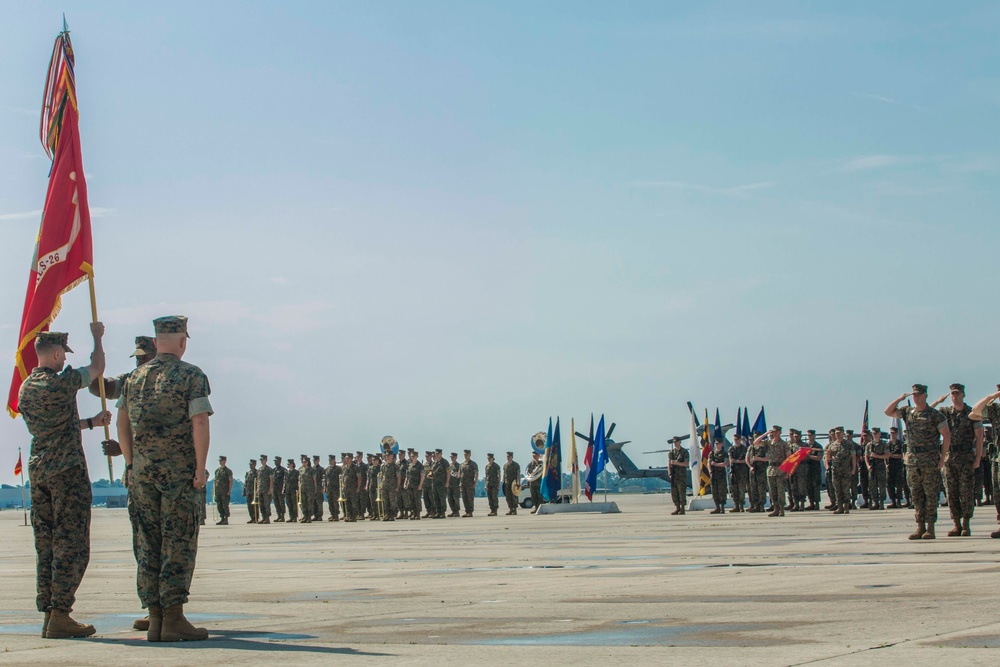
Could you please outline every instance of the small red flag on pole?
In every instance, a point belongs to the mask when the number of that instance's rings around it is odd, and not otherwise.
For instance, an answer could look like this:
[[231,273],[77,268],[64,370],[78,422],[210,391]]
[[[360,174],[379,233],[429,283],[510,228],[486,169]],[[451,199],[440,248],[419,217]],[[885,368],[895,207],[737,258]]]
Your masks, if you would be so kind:
[[20,450],[19,452],[18,459],[16,464],[14,468],[14,476],[20,476],[22,472],[22,460]]

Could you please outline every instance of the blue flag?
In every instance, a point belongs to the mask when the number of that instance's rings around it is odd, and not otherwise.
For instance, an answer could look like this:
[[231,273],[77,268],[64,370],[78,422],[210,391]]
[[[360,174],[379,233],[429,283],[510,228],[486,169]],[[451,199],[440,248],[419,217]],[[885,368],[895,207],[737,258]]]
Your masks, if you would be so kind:
[[764,407],[762,406],[760,411],[752,428],[753,432],[762,434],[767,432],[767,428]]
[[557,417],[555,429],[547,445],[544,458],[545,464],[541,487],[542,496],[547,501],[553,501],[557,499],[559,490],[561,486],[561,443],[559,418]]
[[715,420],[713,438],[716,439],[723,439],[723,434],[720,417],[720,413],[718,407],[716,411]]
[[743,411],[742,434],[744,438],[750,438],[751,432],[748,413],[748,409],[744,407]]
[[591,464],[588,470],[586,481],[586,490],[588,497],[592,499],[592,494],[596,489],[598,475],[604,470],[608,460],[608,456],[605,438],[604,416],[602,415],[598,425],[594,440],[594,449]]
[[742,408],[738,408],[737,418],[735,422],[736,436],[741,437],[743,436],[742,425]]

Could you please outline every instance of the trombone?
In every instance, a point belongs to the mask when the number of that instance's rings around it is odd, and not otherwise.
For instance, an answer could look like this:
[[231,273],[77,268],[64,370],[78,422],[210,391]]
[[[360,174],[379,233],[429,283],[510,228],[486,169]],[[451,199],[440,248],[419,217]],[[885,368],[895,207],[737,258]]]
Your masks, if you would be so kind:
[[378,520],[385,520],[385,515],[384,501],[382,498],[382,492],[381,485],[377,485],[376,511]]
[[254,508],[253,513],[253,518],[255,522],[259,521],[259,477],[255,477],[254,481],[254,485],[253,496],[250,505]]

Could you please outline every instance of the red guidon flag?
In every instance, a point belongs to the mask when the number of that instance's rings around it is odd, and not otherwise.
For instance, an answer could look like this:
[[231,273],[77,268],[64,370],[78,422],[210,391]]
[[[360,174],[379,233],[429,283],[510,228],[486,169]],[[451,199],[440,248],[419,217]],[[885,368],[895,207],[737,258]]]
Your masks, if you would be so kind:
[[22,382],[37,364],[33,343],[38,332],[47,330],[61,308],[61,296],[93,274],[93,250],[91,225],[78,128],[78,111],[74,75],[74,57],[68,31],[64,31],[57,37],[49,67],[44,96],[41,126],[41,139],[47,153],[53,160],[42,218],[30,270],[24,308],[15,356],[15,366],[7,404],[8,411],[13,418],[18,412],[18,395]]
[[22,469],[22,459],[19,451],[19,456],[16,464],[14,468],[14,477],[21,475]]
[[807,446],[800,446],[798,450],[790,455],[783,463],[779,465],[779,469],[790,475],[793,474],[802,461],[804,461],[811,451],[811,447]]

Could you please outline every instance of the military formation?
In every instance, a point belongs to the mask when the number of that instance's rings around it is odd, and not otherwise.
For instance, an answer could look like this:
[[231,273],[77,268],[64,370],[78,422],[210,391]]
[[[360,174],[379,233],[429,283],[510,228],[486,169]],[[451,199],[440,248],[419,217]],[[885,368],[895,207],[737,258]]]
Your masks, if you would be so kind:
[[[953,526],[947,534],[950,538],[971,536],[970,522],[977,506],[993,505],[1000,524],[1000,430],[991,426],[1000,423],[1000,386],[971,407],[965,400],[965,385],[956,382],[937,401],[927,403],[927,385],[917,384],[886,407],[885,415],[905,424],[905,437],[895,425],[884,434],[877,426],[857,434],[841,426],[828,430],[826,448],[818,441],[816,430],[801,431],[789,428],[787,441],[782,436],[782,426],[774,425],[766,434],[754,433],[752,439],[736,435],[727,452],[720,437],[705,460],[711,478],[708,487],[716,507],[711,514],[725,513],[730,498],[734,504],[730,512],[767,512],[770,517],[784,517],[786,512],[820,511],[824,475],[828,500],[825,509],[835,514],[849,514],[851,510],[914,509],[917,528],[909,539],[935,539],[939,502],[943,495]],[[674,515],[685,514],[690,456],[677,436],[668,455]],[[799,451],[803,453],[789,474],[781,466]],[[1000,538],[999,530],[990,533],[991,538]],[[951,405],[937,408],[950,399]],[[992,425],[984,429],[984,420]]]
[[[456,451],[447,460],[442,449],[424,452],[423,461],[415,448],[402,450],[392,435],[382,439],[379,453],[342,452],[339,459],[331,453],[325,468],[321,466],[319,456],[300,455],[298,469],[290,457],[286,468],[281,465],[282,457],[275,457],[275,466],[268,466],[268,454],[249,460],[249,467],[244,476],[243,491],[248,514],[247,524],[270,524],[287,522],[310,523],[324,522],[324,506],[328,515],[325,522],[390,521],[473,517],[475,510],[475,490],[480,477],[479,467],[470,450],[464,450],[461,463]],[[513,452],[507,452],[504,467],[498,464],[493,453],[488,453],[484,474],[488,516],[499,515],[501,491],[507,504],[507,515],[517,515],[521,482],[520,465],[515,461]],[[218,525],[228,525],[228,494],[232,488],[232,473],[225,464],[225,457],[220,457],[220,466],[216,473],[216,499],[226,494],[224,513],[220,504]]]

